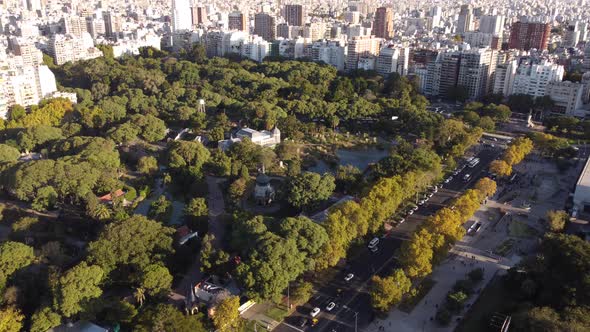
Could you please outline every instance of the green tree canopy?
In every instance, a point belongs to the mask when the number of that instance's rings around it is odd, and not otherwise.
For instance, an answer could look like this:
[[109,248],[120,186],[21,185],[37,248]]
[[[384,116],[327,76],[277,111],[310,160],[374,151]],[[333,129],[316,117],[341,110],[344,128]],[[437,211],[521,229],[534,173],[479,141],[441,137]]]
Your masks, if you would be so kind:
[[0,144],[0,162],[12,162],[17,161],[17,160],[20,156],[20,152],[15,148],[11,146],[4,144]]
[[141,287],[147,291],[149,295],[158,296],[167,295],[171,287],[173,278],[166,267],[159,264],[151,264],[146,267],[142,272],[141,281]]
[[89,265],[85,261],[66,271],[59,281],[56,290],[57,309],[66,317],[70,317],[76,314],[82,310],[84,305],[90,300],[98,297],[102,294],[102,290],[99,286],[104,277],[104,272],[99,266],[93,265]]
[[162,224],[139,215],[135,215],[127,219],[107,225],[101,233],[96,241],[90,243],[88,247],[89,257],[89,261],[102,267],[105,272],[109,272],[121,266],[130,266],[134,270],[139,271],[151,264],[160,262],[173,253],[172,240],[173,229],[162,225]]
[[335,188],[335,180],[333,176],[329,174],[319,175],[321,174],[310,172],[305,172],[291,179],[287,199],[289,203],[298,208],[303,208],[308,209],[329,198],[332,194]]
[[201,318],[202,315],[188,316],[185,315],[174,306],[169,304],[159,304],[144,310],[135,318],[134,330],[140,332],[151,332],[155,331],[172,332],[205,332],[207,331],[203,325]]

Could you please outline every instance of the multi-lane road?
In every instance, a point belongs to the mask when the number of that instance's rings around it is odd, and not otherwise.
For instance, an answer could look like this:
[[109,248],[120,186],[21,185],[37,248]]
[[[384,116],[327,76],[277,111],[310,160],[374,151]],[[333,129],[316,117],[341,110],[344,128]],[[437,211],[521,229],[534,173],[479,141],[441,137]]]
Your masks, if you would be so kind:
[[[466,167],[461,173],[454,176],[452,180],[447,183],[413,214],[405,217],[405,222],[399,225],[388,234],[380,239],[377,252],[373,253],[365,247],[353,258],[348,260],[347,265],[339,269],[337,274],[328,282],[320,287],[307,304],[297,307],[294,313],[285,319],[283,323],[276,327],[274,331],[282,332],[307,331],[345,332],[359,330],[370,323],[374,318],[368,291],[368,285],[373,275],[385,276],[390,274],[398,265],[394,255],[404,239],[408,238],[427,217],[433,214],[466,189],[473,185],[487,170],[490,162],[498,157],[503,150],[498,146],[492,147],[488,144],[484,146],[479,144],[476,156],[481,161],[474,168]],[[305,327],[299,326],[303,316],[310,320],[310,311],[316,307],[321,308],[321,313],[315,317],[319,320],[316,326],[311,327],[309,321]],[[336,307],[328,312],[325,307],[331,302],[336,303]],[[345,282],[345,276],[350,273],[354,274],[354,279]],[[470,181],[463,181],[464,175],[470,173]]]

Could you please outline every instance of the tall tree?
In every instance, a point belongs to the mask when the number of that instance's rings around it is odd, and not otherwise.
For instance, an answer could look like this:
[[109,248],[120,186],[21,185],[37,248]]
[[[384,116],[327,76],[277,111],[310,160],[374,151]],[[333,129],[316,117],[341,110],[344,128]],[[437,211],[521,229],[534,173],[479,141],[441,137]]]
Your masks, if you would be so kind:
[[162,265],[158,264],[151,264],[144,269],[142,273],[141,280],[141,289],[145,289],[149,295],[154,296],[163,296],[167,295],[170,290],[172,283],[173,278],[166,267]]
[[107,274],[118,267],[131,267],[138,272],[150,264],[160,262],[173,253],[172,242],[172,236],[174,230],[157,222],[135,214],[134,216],[125,220],[109,224],[105,228],[99,235],[97,240],[88,245],[89,261],[102,267]]
[[392,306],[400,302],[404,294],[410,290],[411,286],[411,282],[401,269],[396,269],[392,275],[384,278],[378,276],[374,276],[373,275],[370,294],[373,307],[378,310],[384,312],[388,311]]
[[239,313],[238,309],[240,305],[239,301],[239,297],[235,296],[230,296],[221,301],[214,309],[214,313],[212,319],[217,331],[224,332],[239,331],[243,323]]
[[104,277],[104,272],[99,266],[93,265],[88,266],[86,262],[82,262],[65,273],[59,280],[58,284],[56,298],[57,303],[56,307],[65,317],[70,317],[80,312],[85,304],[90,300],[98,297],[103,293],[99,285]]
[[5,332],[19,332],[23,326],[23,322],[25,318],[23,314],[16,308],[12,307],[7,307],[5,308],[0,308],[0,331]]

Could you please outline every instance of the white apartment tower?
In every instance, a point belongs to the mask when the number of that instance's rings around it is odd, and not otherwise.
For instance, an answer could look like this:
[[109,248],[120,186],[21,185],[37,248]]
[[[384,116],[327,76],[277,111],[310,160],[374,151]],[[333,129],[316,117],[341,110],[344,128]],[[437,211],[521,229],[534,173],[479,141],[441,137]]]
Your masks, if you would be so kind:
[[516,71],[519,63],[515,60],[510,61],[497,65],[496,69],[493,89],[493,93],[497,94],[501,94],[505,96],[508,96],[512,94],[514,79],[516,75]]
[[559,81],[563,80],[564,71],[564,67],[546,60],[542,60],[537,63],[529,59],[522,59],[517,69],[513,85],[512,94],[526,94],[535,97],[541,97],[545,95],[547,87],[550,82]]
[[376,63],[376,70],[380,75],[386,76],[394,72],[398,73],[403,76],[408,75],[409,55],[409,48],[405,47],[394,47],[386,46],[381,49],[378,57]]
[[189,0],[172,0],[172,25],[173,31],[190,30],[192,29],[192,18],[190,4]]
[[358,66],[359,59],[362,57],[371,56],[375,56],[379,55],[379,48],[381,39],[373,36],[361,36],[357,37],[353,37],[348,43],[348,51],[346,63],[346,69],[350,71],[351,70],[356,70]]

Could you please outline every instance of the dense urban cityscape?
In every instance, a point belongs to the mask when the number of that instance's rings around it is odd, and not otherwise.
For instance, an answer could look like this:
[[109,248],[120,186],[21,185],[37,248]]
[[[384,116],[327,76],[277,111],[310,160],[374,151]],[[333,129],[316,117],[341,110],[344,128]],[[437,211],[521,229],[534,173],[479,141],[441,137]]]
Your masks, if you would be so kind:
[[586,0],[462,1],[301,0],[251,1],[187,0],[0,0],[0,249],[0,332],[205,331],[227,332],[530,331],[590,331],[590,4]]

